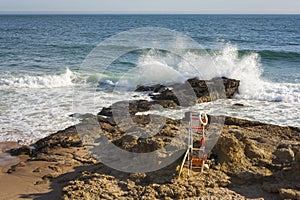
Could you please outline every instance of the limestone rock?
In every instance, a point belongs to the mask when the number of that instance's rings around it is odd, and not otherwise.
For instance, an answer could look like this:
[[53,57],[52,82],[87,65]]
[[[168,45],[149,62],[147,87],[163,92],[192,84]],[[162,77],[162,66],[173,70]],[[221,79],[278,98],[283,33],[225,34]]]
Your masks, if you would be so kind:
[[[195,78],[189,80],[184,83],[170,86],[157,85],[153,86],[141,86],[136,90],[141,91],[154,92],[160,94],[151,94],[153,101],[138,100],[118,102],[107,108],[103,108],[98,116],[88,115],[82,116],[83,121],[79,124],[58,132],[38,141],[30,147],[12,150],[16,155],[27,154],[29,158],[23,167],[15,166],[11,168],[11,173],[26,168],[28,162],[40,161],[48,164],[42,169],[35,166],[30,172],[34,171],[34,175],[41,176],[42,180],[34,184],[47,184],[51,182],[53,188],[58,181],[64,180],[62,192],[62,199],[184,199],[201,197],[203,199],[246,199],[245,193],[238,194],[236,188],[251,186],[251,190],[263,190],[261,196],[270,199],[268,195],[264,196],[267,191],[272,197],[293,198],[298,198],[299,178],[300,165],[299,134],[300,129],[292,127],[282,127],[258,122],[226,117],[223,132],[212,152],[209,156],[211,168],[201,173],[191,170],[189,178],[185,168],[182,177],[178,177],[178,167],[181,163],[182,157],[176,160],[168,166],[153,172],[130,174],[110,168],[97,160],[93,159],[90,153],[85,150],[89,148],[83,144],[90,143],[96,145],[100,136],[105,136],[116,146],[129,152],[142,153],[153,152],[164,147],[170,143],[169,148],[180,149],[186,145],[187,127],[188,118],[176,120],[155,115],[134,115],[138,112],[144,112],[152,109],[167,108],[176,108],[179,104],[179,97],[186,95],[184,89],[187,84],[192,88],[196,97],[196,101],[187,100],[183,105],[189,105],[198,101],[209,101],[219,96],[215,93],[208,94],[208,86],[214,87],[217,91],[225,88],[226,93],[224,97],[231,97],[238,89],[239,81],[224,78],[202,81]],[[281,162],[294,163],[283,170],[274,167],[273,157]],[[69,173],[73,180],[61,179],[66,168],[74,168],[75,171]],[[152,119],[165,120],[161,127],[151,127]],[[114,109],[122,114],[127,114],[123,120],[117,120],[113,113]],[[78,127],[87,135],[78,135]],[[276,149],[278,141],[287,141]],[[128,124],[129,119],[134,123],[135,127]],[[199,138],[196,137],[194,142],[199,142]],[[112,158],[119,156],[111,153]],[[175,98],[174,89],[178,91]],[[109,152],[112,150],[103,148]]]
[[273,153],[275,156],[275,157],[273,161],[276,164],[291,164],[294,160],[294,152],[289,148],[281,148],[279,149],[275,149],[277,150]]
[[[143,89],[148,91],[152,89],[154,90],[154,93],[150,94],[151,98],[155,100],[173,100],[176,104],[184,107],[193,105],[197,102],[207,102],[213,100],[213,99],[224,98],[226,97],[229,98],[238,91],[239,81],[233,79],[229,79],[224,77],[222,79],[216,78],[209,80],[200,80],[197,78],[188,79],[185,83],[178,83],[165,86],[167,87],[160,86],[162,85],[143,88]],[[219,96],[223,94],[224,92],[224,96]],[[138,92],[140,89],[138,87]]]
[[300,174],[300,152],[298,152],[295,157],[294,166],[295,170],[299,171]]
[[23,155],[32,155],[33,151],[33,149],[31,147],[27,146],[22,146],[22,147],[14,149],[9,150],[9,152],[12,156]]
[[284,199],[294,199],[292,200],[296,199],[294,200],[298,199],[296,200],[300,199],[300,192],[299,190],[289,189],[280,189],[279,192],[281,198]]
[[271,183],[265,182],[264,184],[263,182],[262,189],[265,191],[271,193],[278,193],[280,188],[283,186],[277,183]]

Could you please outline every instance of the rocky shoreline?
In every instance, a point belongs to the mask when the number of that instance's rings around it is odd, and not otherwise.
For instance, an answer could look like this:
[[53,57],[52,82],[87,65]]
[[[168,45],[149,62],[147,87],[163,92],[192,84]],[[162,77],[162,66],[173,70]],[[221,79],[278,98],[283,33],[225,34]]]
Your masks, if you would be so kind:
[[[177,120],[166,118],[163,126],[157,130],[157,134],[151,135],[154,130],[149,126],[152,119],[160,119],[160,116],[146,115],[134,115],[139,112],[145,112],[157,105],[166,108],[172,109],[212,100],[218,97],[214,94],[208,95],[209,88],[205,85],[223,82],[225,91],[223,98],[228,98],[238,91],[239,81],[224,78],[205,81],[191,79],[182,84],[165,86],[161,85],[149,86],[141,86],[136,89],[142,92],[150,92],[153,101],[147,101],[143,100],[118,102],[107,108],[103,108],[97,116],[89,115],[82,116],[82,121],[79,125],[70,127],[40,140],[30,146],[25,146],[8,150],[11,155],[19,157],[21,161],[17,164],[2,168],[3,173],[0,177],[0,196],[6,199],[26,198],[31,199],[300,199],[300,128],[290,127],[284,127],[229,117],[225,117],[223,129],[217,143],[209,155],[211,168],[203,173],[193,172],[188,177],[185,170],[182,176],[178,178],[178,167],[182,160],[182,156],[168,166],[153,172],[143,173],[127,173],[113,169],[100,162],[91,154],[83,136],[97,137],[92,139],[96,140],[99,135],[105,135],[115,145],[129,152],[141,153],[152,152],[169,144],[179,134],[186,135],[188,118]],[[139,137],[124,133],[132,130],[127,121],[118,121],[114,119],[114,113],[123,108],[128,108],[128,118],[138,125]],[[184,95],[184,88],[188,82],[196,95],[184,102],[180,101],[180,95]],[[15,186],[12,190],[7,182]],[[21,181],[18,177],[27,177]],[[78,134],[79,130],[85,134]],[[27,189],[23,191],[25,185]],[[147,137],[143,137],[145,133]]]

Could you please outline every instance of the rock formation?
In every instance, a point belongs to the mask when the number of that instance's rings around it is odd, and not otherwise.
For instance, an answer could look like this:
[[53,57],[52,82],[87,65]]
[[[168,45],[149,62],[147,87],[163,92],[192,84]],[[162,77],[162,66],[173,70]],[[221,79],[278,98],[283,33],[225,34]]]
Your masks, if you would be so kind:
[[[210,169],[202,173],[192,171],[190,176],[184,171],[182,177],[178,177],[178,169],[183,157],[180,157],[168,166],[153,172],[143,173],[126,173],[108,167],[94,158],[88,150],[89,146],[83,146],[83,144],[96,141],[99,136],[104,135],[116,146],[129,152],[143,153],[152,152],[169,144],[178,134],[187,135],[187,118],[180,120],[165,118],[163,126],[153,130],[149,122],[154,119],[161,120],[161,116],[149,115],[134,115],[138,112],[148,111],[155,104],[167,107],[177,107],[178,103],[169,92],[163,92],[169,89],[161,85],[141,86],[136,90],[143,91],[161,92],[157,95],[150,95],[156,100],[150,102],[142,100],[116,103],[116,108],[123,109],[128,106],[130,120],[136,125],[135,129],[129,126],[127,122],[117,121],[114,117],[112,107],[102,109],[98,116],[88,115],[84,116],[81,123],[58,132],[40,140],[30,146],[24,146],[20,148],[9,150],[12,155],[27,155],[28,159],[23,162],[11,167],[7,172],[14,174],[39,162],[44,162],[41,167],[36,166],[32,173],[36,174],[35,185],[48,185],[53,189],[48,193],[35,195],[39,198],[87,199],[180,199],[201,197],[203,199],[245,199],[249,198],[284,199],[299,199],[300,161],[300,128],[290,127],[284,127],[228,117],[226,117],[224,127],[218,142],[209,155]],[[206,94],[202,81],[191,79],[188,81],[196,91],[198,100],[203,98],[197,94]],[[238,82],[222,79],[225,84],[227,98],[237,91]],[[168,106],[160,102],[168,102]],[[84,134],[78,133],[84,130]],[[131,131],[136,135],[130,135]],[[74,172],[69,168],[75,168]],[[200,141],[196,138],[195,143]]]

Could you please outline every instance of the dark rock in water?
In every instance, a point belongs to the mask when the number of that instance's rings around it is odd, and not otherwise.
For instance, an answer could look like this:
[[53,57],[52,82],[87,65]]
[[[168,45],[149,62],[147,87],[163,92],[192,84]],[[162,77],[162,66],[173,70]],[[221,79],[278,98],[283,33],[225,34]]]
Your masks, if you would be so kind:
[[159,93],[151,94],[150,95],[151,98],[155,100],[170,100],[174,102],[178,105],[185,107],[194,105],[197,101],[197,97],[195,94],[195,92],[188,82],[186,82],[182,84],[175,84],[171,86],[173,88],[171,89],[170,89],[167,87]]
[[134,115],[139,112],[145,112],[151,109],[157,110],[162,107],[162,108],[166,108],[173,109],[179,106],[185,107],[195,105],[196,103],[205,102],[221,98],[230,98],[234,93],[238,91],[239,84],[239,80],[230,79],[224,77],[220,78],[215,78],[211,80],[206,81],[195,78],[189,79],[183,83],[177,83],[170,85],[165,86],[160,84],[149,86],[138,86],[136,90],[142,92],[148,91],[147,92],[151,91],[150,96],[154,101],[140,100],[123,101],[117,102],[110,106],[111,107],[104,108],[97,114],[100,115],[111,117],[114,115],[121,115],[125,114],[130,115]]
[[160,92],[163,88],[164,90],[165,86],[160,84],[155,84],[157,85],[146,86],[142,85],[138,86],[137,87],[135,91],[138,92],[146,92],[150,91],[155,92]]
[[98,115],[109,116],[111,117],[113,114],[113,112],[117,112],[115,114],[119,112],[120,111],[123,113],[129,113],[132,115],[136,114],[138,112],[144,112],[149,110],[153,104],[154,103],[144,100],[134,100],[130,101],[120,101],[115,103],[109,107],[107,108],[103,108],[98,114]]
[[229,98],[233,96],[237,91],[238,93],[238,89],[240,82],[239,80],[231,79],[225,78],[227,77],[222,77],[223,82],[225,87],[226,95],[227,98]]
[[9,152],[12,156],[23,155],[32,155],[33,151],[33,149],[28,146],[22,146],[22,147],[15,149],[13,149],[9,150]]
[[[206,80],[206,81],[195,78],[187,80],[187,81],[192,87],[197,97],[200,98],[205,96],[209,96],[214,100],[220,98],[225,98],[225,97],[229,98],[233,96],[238,90],[239,85],[240,81],[238,80],[233,79],[229,79],[225,77],[221,77],[223,78],[214,78],[210,80]],[[222,93],[226,92],[224,97]]]
[[152,102],[145,100],[133,100],[129,101],[123,101],[117,102],[112,105],[111,106],[106,108],[106,107],[101,110],[98,114],[99,115],[111,117],[113,116],[113,113],[117,115],[120,114],[120,115],[127,114],[134,115],[139,112],[145,112],[151,110],[149,109],[154,109],[156,110],[160,108],[158,107],[169,108],[174,108],[178,107],[176,103],[174,101],[168,100],[164,100],[150,101]]
[[240,103],[236,103],[234,104],[233,105],[233,106],[242,107],[245,105]]
[[103,107],[102,110],[97,114],[99,115],[111,117],[112,116],[111,107],[112,106],[108,107]]
[[108,117],[104,115],[105,116],[101,115],[98,115],[97,118],[100,123],[104,123],[111,124],[109,125],[115,126],[116,124],[115,120],[111,117]]
[[175,102],[177,104],[179,104],[177,97],[174,95],[173,90],[172,90],[168,88],[164,88],[161,92],[160,90],[160,93],[151,93],[150,96],[152,99],[157,100],[171,100]]
[[177,105],[184,106],[190,106],[200,102],[205,102],[213,100],[220,98],[229,98],[235,94],[238,90],[239,84],[239,80],[230,79],[224,77],[220,78],[216,78],[209,80],[200,80],[197,78],[188,79],[185,83],[177,83],[171,84],[164,86],[159,84],[151,86],[138,86],[137,91],[150,91],[155,92],[149,94],[152,99],[157,100],[170,100],[174,101]]

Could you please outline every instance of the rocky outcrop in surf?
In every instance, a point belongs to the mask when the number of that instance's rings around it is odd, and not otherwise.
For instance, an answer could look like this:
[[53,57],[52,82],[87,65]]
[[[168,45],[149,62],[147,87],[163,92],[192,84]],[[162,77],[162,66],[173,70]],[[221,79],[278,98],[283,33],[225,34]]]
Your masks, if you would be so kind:
[[173,84],[165,85],[158,84],[149,86],[138,86],[136,91],[143,92],[152,92],[148,95],[154,100],[159,101],[157,102],[164,101],[172,101],[179,105],[184,107],[193,105],[197,103],[207,102],[213,100],[221,98],[229,98],[233,96],[238,90],[239,85],[240,81],[233,79],[229,79],[225,77],[220,78],[216,78],[209,80],[200,80],[197,78],[188,79],[186,82]]
[[201,80],[197,78],[189,79],[186,82],[166,85],[167,86],[159,84],[147,86],[137,86],[135,91],[140,92],[148,92],[150,97],[154,101],[141,100],[121,101],[115,103],[109,107],[102,109],[97,115],[112,116],[113,114],[113,109],[117,114],[119,110],[123,113],[128,111],[130,115],[134,115],[139,112],[143,112],[148,111],[151,109],[157,109],[166,108],[171,109],[178,108],[179,106],[183,107],[195,105],[196,103],[209,102],[209,101],[221,98],[229,98],[238,92],[239,82],[238,80],[230,79],[224,77],[222,78],[215,78],[207,81]]
[[[213,197],[217,199],[240,199],[255,198],[278,199],[282,198],[299,199],[300,159],[300,143],[299,139],[300,129],[293,127],[284,127],[228,117],[226,117],[221,135],[217,143],[209,155],[209,161],[210,169],[201,173],[192,171],[189,177],[184,169],[182,176],[178,178],[178,169],[183,157],[180,157],[171,164],[159,170],[147,173],[127,173],[116,170],[104,165],[100,160],[95,159],[89,150],[89,146],[83,146],[86,135],[96,141],[102,134],[107,137],[109,141],[119,148],[129,152],[142,153],[153,152],[172,143],[174,149],[185,141],[171,142],[178,135],[187,135],[188,118],[176,120],[155,115],[135,115],[136,113],[147,111],[157,104],[167,108],[179,106],[173,98],[151,101],[149,102],[144,100],[125,102],[127,101],[117,102],[113,107],[103,108],[97,116],[91,115],[81,115],[82,122],[77,125],[58,132],[40,140],[28,147],[10,150],[13,155],[28,155],[27,160],[12,167],[7,171],[15,175],[35,165],[35,169],[27,172],[36,176],[34,185],[45,185],[52,187],[52,192],[41,194],[35,194],[36,198],[94,199],[179,199],[200,197],[207,200]],[[226,96],[231,97],[236,90],[238,82],[222,79],[228,83]],[[140,91],[151,91],[155,92],[164,91],[165,86],[158,85],[139,88]],[[113,112],[124,111],[127,105],[129,112],[127,117],[117,120]],[[157,129],[149,124],[153,120],[160,120],[165,120],[162,126]],[[200,84],[201,81],[193,80],[193,85]],[[129,123],[133,123],[137,126],[133,129]],[[194,142],[198,144],[200,139],[196,137]],[[169,103],[162,105],[163,101]],[[113,160],[115,155],[111,154]],[[43,165],[38,164],[42,161]]]

